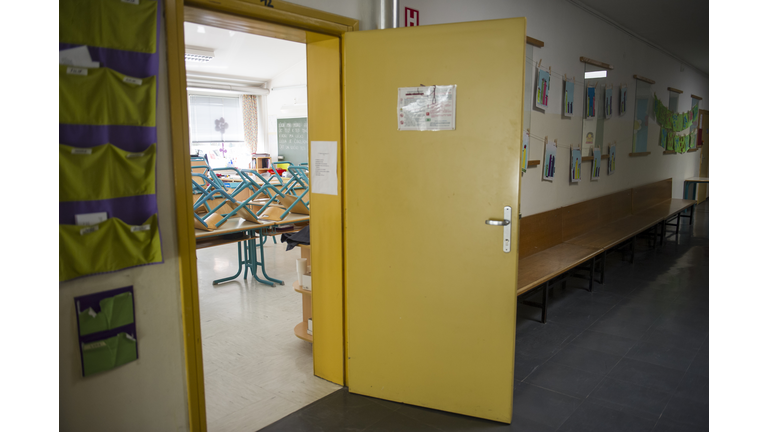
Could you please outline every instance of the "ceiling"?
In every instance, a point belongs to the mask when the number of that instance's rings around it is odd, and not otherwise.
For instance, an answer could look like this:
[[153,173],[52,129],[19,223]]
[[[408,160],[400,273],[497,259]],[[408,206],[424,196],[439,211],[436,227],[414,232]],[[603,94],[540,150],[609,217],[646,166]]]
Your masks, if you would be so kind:
[[709,71],[709,2],[702,0],[636,0],[632,1],[612,0],[568,0],[572,3],[597,13],[634,33],[649,42],[708,75]]
[[[186,62],[187,73],[201,73],[212,76],[245,78],[254,82],[267,82],[293,66],[304,61],[306,57],[306,46],[300,43],[271,38],[185,22],[184,26],[185,44],[188,48],[214,49],[214,58],[206,63]],[[200,32],[201,27],[205,33]]]

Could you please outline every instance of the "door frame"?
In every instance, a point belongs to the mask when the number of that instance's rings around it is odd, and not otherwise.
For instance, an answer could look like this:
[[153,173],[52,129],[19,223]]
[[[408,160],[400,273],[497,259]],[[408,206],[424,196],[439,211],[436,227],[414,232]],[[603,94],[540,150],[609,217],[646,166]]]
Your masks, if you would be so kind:
[[[202,350],[195,241],[192,211],[192,191],[190,179],[189,132],[186,80],[184,30],[185,15],[193,8],[200,23],[255,34],[306,43],[308,34],[319,34],[339,38],[339,60],[342,52],[342,34],[359,29],[357,20],[277,0],[166,0],[164,10],[167,42],[168,81],[170,105],[173,173],[178,247],[187,398],[191,431],[207,431]],[[334,268],[332,278],[337,281],[340,294],[339,299],[343,302],[343,287],[342,211],[343,181],[339,181],[340,193],[332,203],[330,223],[338,221],[339,225],[334,231],[338,233],[338,268]],[[343,99],[341,84],[338,89],[339,110],[329,117],[338,124],[339,155],[343,154],[342,132],[343,128]],[[346,355],[342,352],[340,379],[338,374],[328,380],[345,382]],[[337,307],[342,330],[338,337],[344,340],[343,303]],[[339,61],[339,83],[341,83],[341,65]]]

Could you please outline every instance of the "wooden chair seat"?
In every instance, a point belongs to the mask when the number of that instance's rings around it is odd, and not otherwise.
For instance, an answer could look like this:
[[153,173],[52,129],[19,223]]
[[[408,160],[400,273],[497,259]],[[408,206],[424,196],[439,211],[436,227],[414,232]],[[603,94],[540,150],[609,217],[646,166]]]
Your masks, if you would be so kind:
[[567,243],[562,243],[524,258],[520,259],[518,267],[518,287],[517,294],[520,295],[553,278],[593,258],[601,252],[599,249],[585,247]]

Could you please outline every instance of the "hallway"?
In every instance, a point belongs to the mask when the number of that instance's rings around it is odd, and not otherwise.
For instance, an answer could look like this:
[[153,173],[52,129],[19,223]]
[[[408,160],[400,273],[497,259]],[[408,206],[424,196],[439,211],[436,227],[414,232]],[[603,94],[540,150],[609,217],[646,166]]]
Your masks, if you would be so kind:
[[709,430],[709,218],[708,201],[697,207],[693,226],[684,218],[677,243],[672,235],[660,249],[652,250],[646,241],[638,240],[634,264],[622,260],[620,251],[607,255],[606,284],[596,284],[592,294],[582,288],[587,281],[569,278],[566,290],[555,288],[546,324],[539,323],[540,310],[523,305],[518,306],[513,423],[509,425],[351,394],[343,388],[263,429],[267,432],[286,431],[510,431],[540,432],[553,431],[652,431],[659,432]]

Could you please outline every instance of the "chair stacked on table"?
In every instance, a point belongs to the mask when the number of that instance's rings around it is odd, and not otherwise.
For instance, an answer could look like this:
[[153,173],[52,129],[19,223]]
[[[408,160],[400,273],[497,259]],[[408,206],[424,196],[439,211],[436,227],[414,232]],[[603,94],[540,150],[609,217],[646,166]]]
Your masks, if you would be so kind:
[[[542,308],[541,322],[546,322],[549,291],[554,285],[566,283],[569,277],[585,278],[589,281],[588,290],[592,290],[593,283],[596,279],[596,266],[600,271],[599,283],[605,282],[605,257],[608,252],[620,249],[630,249],[630,261],[634,260],[636,238],[647,235],[653,242],[653,246],[661,245],[669,235],[668,226],[675,226],[674,236],[679,235],[680,217],[692,217],[682,213],[696,204],[694,200],[672,199],[672,178],[653,183],[549,211],[524,217],[520,224],[520,233],[517,292],[521,303]],[[540,291],[542,295],[538,303],[529,298]]]
[[59,3],[59,49],[63,50],[86,46],[90,58],[100,66],[59,65],[59,162],[60,180],[59,205],[60,281],[93,274],[115,271],[135,266],[162,262],[155,180],[157,145],[156,114],[157,77],[160,59],[156,48],[157,30],[159,25],[158,2],[153,0],[133,2],[90,0],[64,0]]

